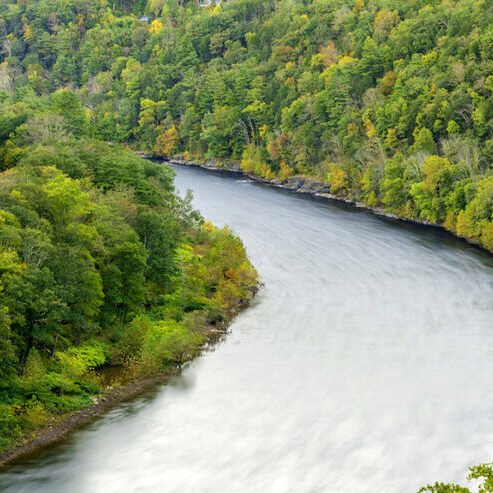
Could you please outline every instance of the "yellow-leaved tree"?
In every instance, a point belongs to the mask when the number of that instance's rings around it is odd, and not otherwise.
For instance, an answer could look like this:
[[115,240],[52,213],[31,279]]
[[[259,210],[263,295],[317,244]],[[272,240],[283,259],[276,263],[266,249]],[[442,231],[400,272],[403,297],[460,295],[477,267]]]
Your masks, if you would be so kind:
[[175,153],[177,149],[178,139],[178,131],[173,123],[170,128],[161,132],[156,139],[155,152],[160,155],[167,156],[171,156]]
[[151,24],[149,31],[152,34],[158,34],[161,30],[163,28],[163,24],[157,19],[155,19]]

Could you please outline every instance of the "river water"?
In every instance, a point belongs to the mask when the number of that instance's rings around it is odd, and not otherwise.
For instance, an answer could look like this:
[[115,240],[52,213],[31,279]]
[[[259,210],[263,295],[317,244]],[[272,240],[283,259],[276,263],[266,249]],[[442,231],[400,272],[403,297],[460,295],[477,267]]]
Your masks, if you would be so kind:
[[198,359],[170,384],[118,407],[56,445],[7,469],[0,477],[1,492],[85,493],[158,492],[280,492],[389,493],[413,492],[429,481],[463,480],[468,466],[493,459],[493,262],[490,257],[439,231],[391,222],[345,206],[312,200],[220,173],[177,167],[177,185],[180,190],[194,189],[196,207],[217,225],[229,224],[242,238],[265,284],[252,306],[237,317],[225,342]]

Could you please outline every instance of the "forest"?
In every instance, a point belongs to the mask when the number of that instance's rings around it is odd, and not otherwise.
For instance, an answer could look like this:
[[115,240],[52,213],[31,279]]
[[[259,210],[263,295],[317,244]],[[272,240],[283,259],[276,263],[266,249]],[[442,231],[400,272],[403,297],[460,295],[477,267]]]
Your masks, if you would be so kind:
[[[493,251],[493,3],[488,0],[235,0],[205,6],[190,0],[0,0],[0,451],[9,448],[29,432],[91,403],[102,388],[96,370],[110,364],[122,364],[135,376],[148,375],[190,359],[206,341],[207,327],[223,324],[239,306],[250,299],[258,281],[241,242],[228,228],[217,229],[192,208],[190,195],[181,199],[174,190],[172,168],[136,156],[134,150],[157,156],[238,161],[245,172],[282,181],[295,176],[308,176],[329,185],[331,193],[410,219],[442,225],[449,231]],[[471,469],[472,479],[485,478],[485,491],[493,491],[490,465]],[[436,484],[423,491],[469,491],[458,486]]]
[[215,332],[222,331],[235,312],[250,300],[257,286],[257,274],[247,258],[242,242],[228,228],[217,229],[191,207],[191,195],[181,198],[176,194],[173,183],[174,171],[166,165],[144,160],[117,143],[110,145],[95,138],[87,113],[75,93],[68,90],[57,91],[44,98],[21,89],[3,94],[1,147],[3,168],[0,174],[0,452],[22,442],[34,430],[53,424],[77,410],[91,405],[106,386],[98,371],[108,366],[120,366],[126,379],[136,380],[178,366],[193,357]]
[[[77,140],[70,134],[51,133],[50,121],[54,120],[57,131],[62,121],[55,114],[32,116],[16,131],[20,152],[17,164],[0,175],[0,451],[11,446],[27,433],[94,402],[92,398],[104,388],[96,370],[109,365],[119,365],[134,379],[155,374],[166,368],[181,364],[194,355],[207,340],[209,327],[221,327],[243,303],[247,302],[255,289],[257,274],[248,261],[241,241],[228,229],[217,229],[190,207],[190,197],[181,200],[173,190],[173,171],[165,166],[142,160],[124,149],[92,140]],[[36,128],[48,139],[40,140]]]
[[[328,185],[332,193],[410,219],[443,225],[448,231],[493,250],[493,22],[493,5],[488,0],[280,0],[276,1],[252,0],[231,1],[205,7],[193,1],[164,0],[138,1],[39,0],[27,2],[0,0],[0,93],[3,99],[0,133],[6,139],[18,120],[51,97],[53,101],[65,97],[56,91],[72,91],[82,104],[88,133],[107,142],[122,143],[142,151],[168,157],[179,155],[187,159],[231,159],[239,161],[244,170],[271,179],[285,180],[292,176],[310,176]],[[16,161],[17,145],[10,139],[2,157],[4,170]],[[83,130],[70,114],[73,135]],[[5,99],[15,91],[14,105]]]

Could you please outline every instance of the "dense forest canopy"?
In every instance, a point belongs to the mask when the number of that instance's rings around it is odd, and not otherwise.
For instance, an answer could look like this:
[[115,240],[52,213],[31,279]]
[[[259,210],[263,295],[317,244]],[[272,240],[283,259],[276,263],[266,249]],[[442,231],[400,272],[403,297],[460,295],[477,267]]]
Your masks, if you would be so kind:
[[[243,169],[269,179],[288,180],[297,174],[328,184],[331,193],[409,218],[443,225],[450,231],[493,250],[493,1],[483,0],[232,0],[220,4],[183,0],[0,0],[0,450],[13,446],[26,433],[91,403],[102,387],[93,370],[109,363],[123,364],[134,375],[145,375],[190,358],[205,339],[203,328],[228,318],[237,305],[250,298],[257,277],[239,240],[227,229],[217,230],[190,207],[190,197],[180,199],[174,192],[172,170],[137,157],[122,146],[158,155],[239,160]],[[472,468],[470,478],[483,482],[482,491],[493,491],[491,464]],[[458,485],[434,484],[421,490],[439,493],[470,491]]]
[[[493,2],[484,0],[235,0],[204,6],[197,0],[0,0],[0,449],[11,446],[22,435],[57,416],[91,404],[91,396],[102,390],[92,370],[110,362],[123,362],[137,374],[145,374],[190,357],[204,339],[197,327],[221,322],[238,303],[248,299],[257,277],[238,238],[227,230],[217,230],[191,209],[189,198],[178,198],[174,191],[172,170],[127,153],[123,146],[158,155],[239,160],[244,170],[270,179],[287,180],[298,174],[327,183],[331,192],[405,217],[444,225],[449,230],[493,251]],[[479,466],[471,474],[491,485],[491,466]],[[434,485],[425,491],[468,491],[453,485]]]
[[[128,15],[130,8],[143,11],[145,7],[123,2],[73,2],[0,2],[0,24],[2,59],[0,69],[0,452],[20,442],[29,432],[91,404],[105,386],[95,370],[108,365],[120,365],[127,378],[139,378],[182,363],[192,357],[254,293],[258,276],[249,262],[243,244],[228,228],[217,229],[191,208],[191,195],[181,198],[174,192],[174,172],[166,165],[142,159],[116,141],[133,141],[100,131],[81,89],[91,85],[79,77],[80,63],[90,62],[85,70],[100,71],[93,63],[105,63],[103,54],[98,54],[106,24],[118,38],[112,46],[133,44],[138,51],[142,47],[133,37],[138,28],[149,29]],[[124,53],[110,55],[111,64]]]
[[0,139],[10,139],[4,154],[4,169],[16,162],[17,143],[8,136],[49,98],[62,117],[57,125],[77,136],[83,125],[90,134],[110,142],[122,142],[144,151],[170,156],[230,158],[240,160],[244,169],[269,178],[287,179],[293,175],[309,175],[327,183],[332,193],[362,201],[372,207],[381,207],[402,217],[443,224],[449,230],[493,250],[493,4],[487,0],[235,0],[205,7],[194,1],[160,0],[142,1],[0,0],[0,97],[3,101],[0,123]]
[[30,117],[21,125],[13,138],[19,147],[16,164],[0,174],[0,451],[11,446],[26,433],[93,402],[92,397],[104,388],[93,370],[108,364],[123,365],[128,376],[141,377],[187,360],[207,341],[208,328],[229,319],[240,304],[249,300],[256,285],[256,273],[248,261],[241,241],[227,229],[218,230],[190,207],[190,196],[179,198],[174,192],[172,171],[169,167],[144,160],[118,146],[59,132],[59,115],[30,111]]
[[91,396],[104,388],[93,369],[109,364],[123,365],[128,376],[141,377],[189,359],[207,339],[207,328],[229,319],[238,306],[249,299],[256,285],[256,273],[248,261],[241,241],[227,229],[218,230],[190,207],[190,196],[179,198],[174,192],[172,171],[169,167],[144,160],[118,146],[59,132],[59,114],[45,114],[41,111],[32,113],[13,138],[19,147],[15,165],[0,174],[0,451],[12,445],[27,432],[92,403]]

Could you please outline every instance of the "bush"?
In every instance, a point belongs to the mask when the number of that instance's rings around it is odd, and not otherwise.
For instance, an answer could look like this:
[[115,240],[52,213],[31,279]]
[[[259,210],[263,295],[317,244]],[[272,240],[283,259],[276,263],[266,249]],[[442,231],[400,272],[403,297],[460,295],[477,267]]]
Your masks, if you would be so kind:
[[96,342],[92,342],[78,347],[72,347],[65,352],[58,352],[56,356],[61,365],[68,374],[74,377],[79,377],[91,370],[105,364],[108,358],[107,348],[103,344]]

